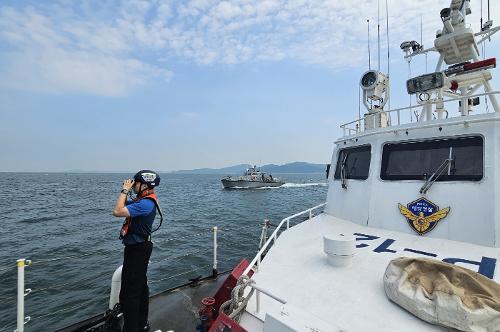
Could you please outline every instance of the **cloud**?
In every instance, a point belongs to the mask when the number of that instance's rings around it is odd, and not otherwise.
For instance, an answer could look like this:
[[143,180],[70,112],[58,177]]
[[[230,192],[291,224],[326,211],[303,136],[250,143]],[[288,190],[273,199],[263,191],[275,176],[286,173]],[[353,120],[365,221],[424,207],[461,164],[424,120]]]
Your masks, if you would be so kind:
[[133,88],[145,84],[148,78],[160,75],[157,69],[134,59],[123,59],[86,52],[68,51],[56,48],[37,51],[36,57],[32,54],[14,53],[3,55],[3,67],[0,72],[2,77],[0,83],[18,89],[26,89],[32,91],[52,93],[58,94],[67,92],[84,93],[105,96],[123,96]]
[[[45,7],[41,5],[10,7],[0,7],[0,84],[4,86],[62,93],[71,91],[113,96],[122,95],[159,77],[168,79],[172,75],[167,66],[175,62],[192,63],[202,66],[231,65],[288,60],[317,65],[333,71],[348,68],[365,66],[367,33],[366,18],[371,20],[372,52],[375,52],[377,24],[377,0],[342,1],[338,0],[242,0],[236,1],[202,0],[176,1],[158,0],[154,1],[126,0],[119,3],[91,0],[80,4],[73,4],[63,1]],[[400,56],[399,43],[409,39],[419,39],[420,17],[423,21],[424,45],[432,46],[435,29],[441,28],[439,10],[449,5],[449,0],[422,0],[418,2],[389,0],[389,12],[391,47],[393,56]],[[386,46],[385,15],[385,1],[380,1],[382,47]],[[469,16],[469,22],[479,22],[479,0],[472,0],[473,15]],[[15,81],[17,77],[24,77],[25,85]],[[498,16],[500,8],[494,8],[493,17]]]
[[59,20],[32,7],[17,9],[3,6],[0,10],[0,37],[12,48],[0,51],[0,86],[15,89],[51,93],[84,93],[105,96],[122,96],[139,86],[144,85],[150,80],[157,78],[168,81],[173,74],[169,70],[151,64],[131,55],[136,51],[136,46],[127,39],[121,28],[127,31],[133,30],[137,36],[140,29],[134,26],[128,21],[117,19],[116,26],[79,18],[75,20],[69,13]]

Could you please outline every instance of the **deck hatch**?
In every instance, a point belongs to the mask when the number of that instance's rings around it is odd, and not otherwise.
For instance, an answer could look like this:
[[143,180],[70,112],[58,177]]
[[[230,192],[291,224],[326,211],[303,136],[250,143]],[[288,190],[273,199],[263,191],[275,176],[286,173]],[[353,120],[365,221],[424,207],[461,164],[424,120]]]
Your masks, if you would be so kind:
[[483,177],[483,138],[480,136],[471,136],[469,137],[463,137],[406,142],[392,143],[385,144],[383,148],[381,172],[381,178],[384,180],[427,180],[439,167],[447,158],[451,158],[452,161],[444,172],[438,177],[436,181],[480,181]]

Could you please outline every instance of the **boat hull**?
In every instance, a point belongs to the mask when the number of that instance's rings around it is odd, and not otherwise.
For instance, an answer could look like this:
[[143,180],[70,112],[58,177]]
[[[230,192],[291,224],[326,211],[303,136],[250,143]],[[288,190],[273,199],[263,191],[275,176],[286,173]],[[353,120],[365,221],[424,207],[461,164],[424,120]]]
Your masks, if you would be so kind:
[[259,181],[237,180],[222,179],[221,181],[224,187],[224,188],[228,189],[235,188],[252,188],[273,187],[277,187],[281,186],[286,182],[280,181],[275,181],[271,182]]

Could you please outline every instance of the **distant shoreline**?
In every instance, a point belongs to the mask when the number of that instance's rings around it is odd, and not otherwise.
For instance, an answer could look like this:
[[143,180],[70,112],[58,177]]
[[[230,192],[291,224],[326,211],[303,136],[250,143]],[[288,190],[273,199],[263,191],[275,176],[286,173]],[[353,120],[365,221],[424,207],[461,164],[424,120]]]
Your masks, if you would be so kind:
[[[131,174],[136,172],[134,171],[127,172],[125,171],[120,172],[106,171],[79,171],[77,172],[71,171],[14,171],[0,171],[0,174]],[[164,175],[168,174],[171,175],[235,175],[228,173],[204,173],[188,172],[168,171],[164,172],[160,171],[157,173]],[[321,174],[325,171],[318,171],[316,172],[272,172],[275,174]]]
[[[326,168],[326,164],[318,164],[303,162],[293,162],[281,165],[267,164],[259,167],[263,172],[281,174],[317,174],[325,172]],[[240,164],[221,168],[202,168],[187,170],[163,171],[157,171],[161,174],[205,174],[234,175],[243,173],[251,164]],[[0,173],[10,174],[14,173],[21,174],[98,174],[129,174],[134,173],[138,170],[128,171],[98,171],[76,170],[68,170],[66,171],[0,171]]]

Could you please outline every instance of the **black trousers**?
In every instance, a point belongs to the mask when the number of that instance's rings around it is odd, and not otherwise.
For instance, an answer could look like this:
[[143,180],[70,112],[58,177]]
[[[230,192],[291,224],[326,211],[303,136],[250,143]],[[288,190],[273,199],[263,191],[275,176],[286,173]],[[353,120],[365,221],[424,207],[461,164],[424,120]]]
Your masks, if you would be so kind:
[[142,331],[148,322],[149,300],[149,289],[147,283],[147,272],[148,264],[152,250],[152,243],[148,241],[140,244],[130,245],[125,245],[120,295],[120,302],[124,318],[124,325],[123,332],[133,332]]

